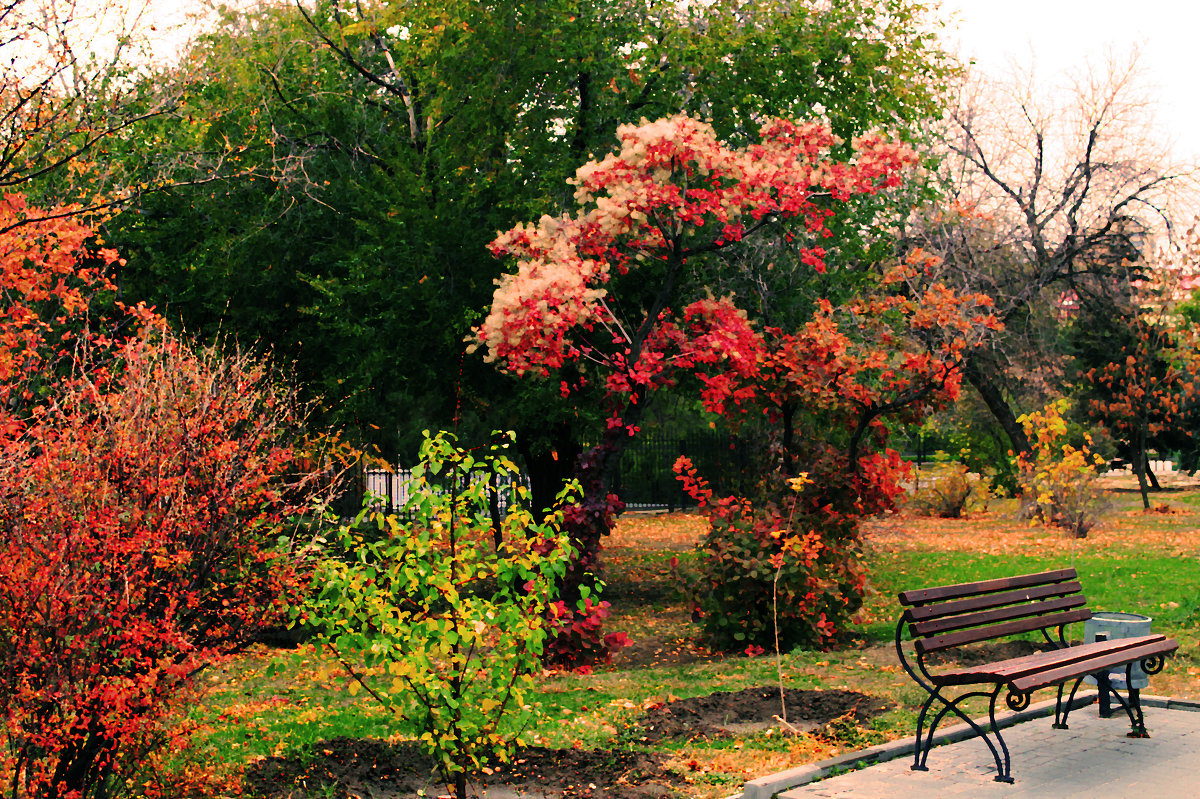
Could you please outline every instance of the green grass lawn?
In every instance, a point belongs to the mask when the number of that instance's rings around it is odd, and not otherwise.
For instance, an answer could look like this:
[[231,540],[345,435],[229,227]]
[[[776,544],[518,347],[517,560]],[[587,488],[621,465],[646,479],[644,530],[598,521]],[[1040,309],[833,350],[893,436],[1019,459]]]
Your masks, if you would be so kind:
[[[795,651],[780,658],[784,683],[791,688],[850,689],[885,698],[897,706],[862,728],[843,724],[821,736],[782,736],[776,730],[717,739],[676,740],[654,745],[689,779],[686,796],[727,797],[746,779],[910,733],[922,694],[899,668],[891,645],[898,608],[894,596],[903,589],[989,578],[1074,565],[1093,608],[1143,613],[1154,617],[1154,629],[1180,639],[1181,650],[1152,681],[1149,693],[1200,699],[1200,490],[1189,489],[1155,496],[1169,507],[1143,514],[1137,494],[1116,492],[1104,523],[1086,539],[1069,539],[1059,532],[1017,520],[1012,502],[993,502],[989,511],[961,521],[901,516],[872,521],[866,533],[872,590],[853,641],[840,651]],[[635,644],[611,666],[590,675],[552,672],[540,676],[537,700],[546,720],[528,737],[547,746],[613,749],[643,747],[630,733],[633,721],[651,704],[778,682],[775,657],[722,656],[703,650],[683,602],[675,595],[668,561],[672,554],[687,556],[703,526],[696,516],[624,518],[608,549],[612,629],[630,632]],[[403,738],[411,732],[361,695],[351,697],[342,675],[310,647],[288,650],[259,649],[206,674],[207,698],[191,712],[199,726],[199,757],[231,771],[264,756],[309,754],[333,737]]]

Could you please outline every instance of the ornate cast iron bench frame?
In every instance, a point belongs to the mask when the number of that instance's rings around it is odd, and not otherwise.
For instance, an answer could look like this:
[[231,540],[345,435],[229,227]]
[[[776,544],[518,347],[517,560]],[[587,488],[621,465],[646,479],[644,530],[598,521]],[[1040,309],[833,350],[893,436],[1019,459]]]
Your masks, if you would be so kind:
[[[897,653],[904,670],[929,694],[918,714],[913,770],[924,771],[937,727],[949,712],[964,720],[987,745],[996,761],[997,781],[1012,783],[1010,755],[996,722],[996,705],[1001,692],[1007,690],[1006,705],[1017,712],[1028,707],[1034,690],[1057,685],[1054,728],[1066,730],[1068,712],[1083,678],[1096,676],[1101,692],[1101,715],[1107,716],[1110,692],[1129,717],[1132,728],[1131,737],[1147,737],[1138,689],[1130,687],[1123,698],[1109,682],[1109,670],[1125,668],[1127,687],[1132,685],[1132,669],[1139,664],[1148,675],[1161,671],[1166,657],[1179,647],[1176,641],[1159,634],[1070,645],[1065,636],[1065,626],[1092,617],[1074,568],[1006,578],[901,592],[898,601],[906,608],[897,625],[895,639]],[[977,665],[952,667],[932,673],[925,662],[928,655],[972,644],[994,641],[1029,632],[1039,632],[1055,649],[1026,656]],[[961,703],[974,696],[988,699],[988,724],[982,727],[964,712]],[[929,718],[935,704],[941,705]],[[990,689],[968,689],[991,685]]]

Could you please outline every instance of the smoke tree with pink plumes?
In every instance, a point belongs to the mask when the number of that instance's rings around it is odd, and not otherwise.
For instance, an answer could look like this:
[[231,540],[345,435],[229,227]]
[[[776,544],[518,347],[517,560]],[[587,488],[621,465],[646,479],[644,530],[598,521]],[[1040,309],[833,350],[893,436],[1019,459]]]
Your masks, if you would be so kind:
[[[709,412],[732,416],[752,408],[782,425],[783,416],[770,408],[790,382],[818,379],[813,371],[781,375],[774,352],[793,346],[795,332],[769,329],[749,318],[734,296],[713,296],[697,278],[694,266],[766,229],[782,229],[805,266],[824,274],[829,220],[856,198],[894,189],[918,157],[908,146],[875,135],[854,140],[850,157],[840,160],[831,154],[841,143],[824,124],[772,120],[761,127],[760,143],[738,148],[720,142],[709,125],[684,115],[618,128],[619,149],[578,169],[574,181],[577,210],[504,231],[490,245],[495,256],[512,259],[514,270],[499,279],[489,314],[474,333],[474,344],[502,368],[531,379],[556,380],[564,397],[591,385],[602,388],[605,423],[575,466],[584,497],[566,512],[565,525],[578,552],[564,582],[562,598],[576,613],[564,623],[552,659],[571,666],[602,662],[624,641],[621,635],[599,632],[608,603],[585,600],[596,595],[601,544],[624,505],[611,489],[621,453],[635,435],[656,392],[694,381]],[[950,322],[931,336],[885,334],[884,353],[858,342],[844,356],[859,363],[849,374],[829,375],[828,391],[844,394],[867,431],[876,431],[894,401],[908,408],[954,392],[953,365],[965,332],[983,323],[985,298],[973,297],[943,311]],[[868,298],[846,312],[855,329],[876,336],[875,327],[905,327],[917,317],[937,321],[926,301],[933,287],[919,285],[930,265],[920,257],[907,260],[877,283],[888,297]],[[785,458],[763,468],[785,475],[805,465]],[[868,397],[853,388],[865,380],[887,385]],[[830,306],[821,314],[838,330],[837,312]]]

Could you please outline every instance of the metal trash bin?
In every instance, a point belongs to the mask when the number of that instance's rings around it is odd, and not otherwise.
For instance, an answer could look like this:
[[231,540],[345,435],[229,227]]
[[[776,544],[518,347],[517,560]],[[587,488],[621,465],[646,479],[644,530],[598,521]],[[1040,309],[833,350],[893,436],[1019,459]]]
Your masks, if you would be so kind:
[[[1092,617],[1084,622],[1084,643],[1097,641],[1097,634],[1105,634],[1108,640],[1141,636],[1150,634],[1152,618],[1141,614],[1118,612],[1097,611],[1093,613]],[[1142,689],[1148,686],[1149,680],[1139,662],[1134,664],[1131,673],[1131,685],[1126,686],[1126,673],[1124,668],[1110,671],[1109,678],[1113,688],[1121,690],[1134,689]],[[1085,678],[1089,684],[1096,685],[1096,680],[1090,676]]]

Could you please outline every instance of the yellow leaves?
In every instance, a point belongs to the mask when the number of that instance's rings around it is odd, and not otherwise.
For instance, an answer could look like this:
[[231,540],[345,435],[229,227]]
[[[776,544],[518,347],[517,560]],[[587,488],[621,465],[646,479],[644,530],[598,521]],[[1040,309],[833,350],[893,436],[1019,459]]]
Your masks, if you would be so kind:
[[811,484],[812,482],[807,472],[802,472],[795,477],[788,480],[787,483],[792,490],[798,493],[802,491],[804,487]]
[[1083,447],[1077,447],[1063,440],[1068,431],[1063,415],[1069,407],[1067,400],[1060,400],[1019,419],[1031,440],[1032,452],[1017,457],[1023,494],[1032,505],[1033,516],[1044,523],[1062,526],[1077,535],[1085,534],[1095,524],[1094,511],[1101,492],[1095,485],[1097,465],[1102,462],[1089,451],[1087,439]]

